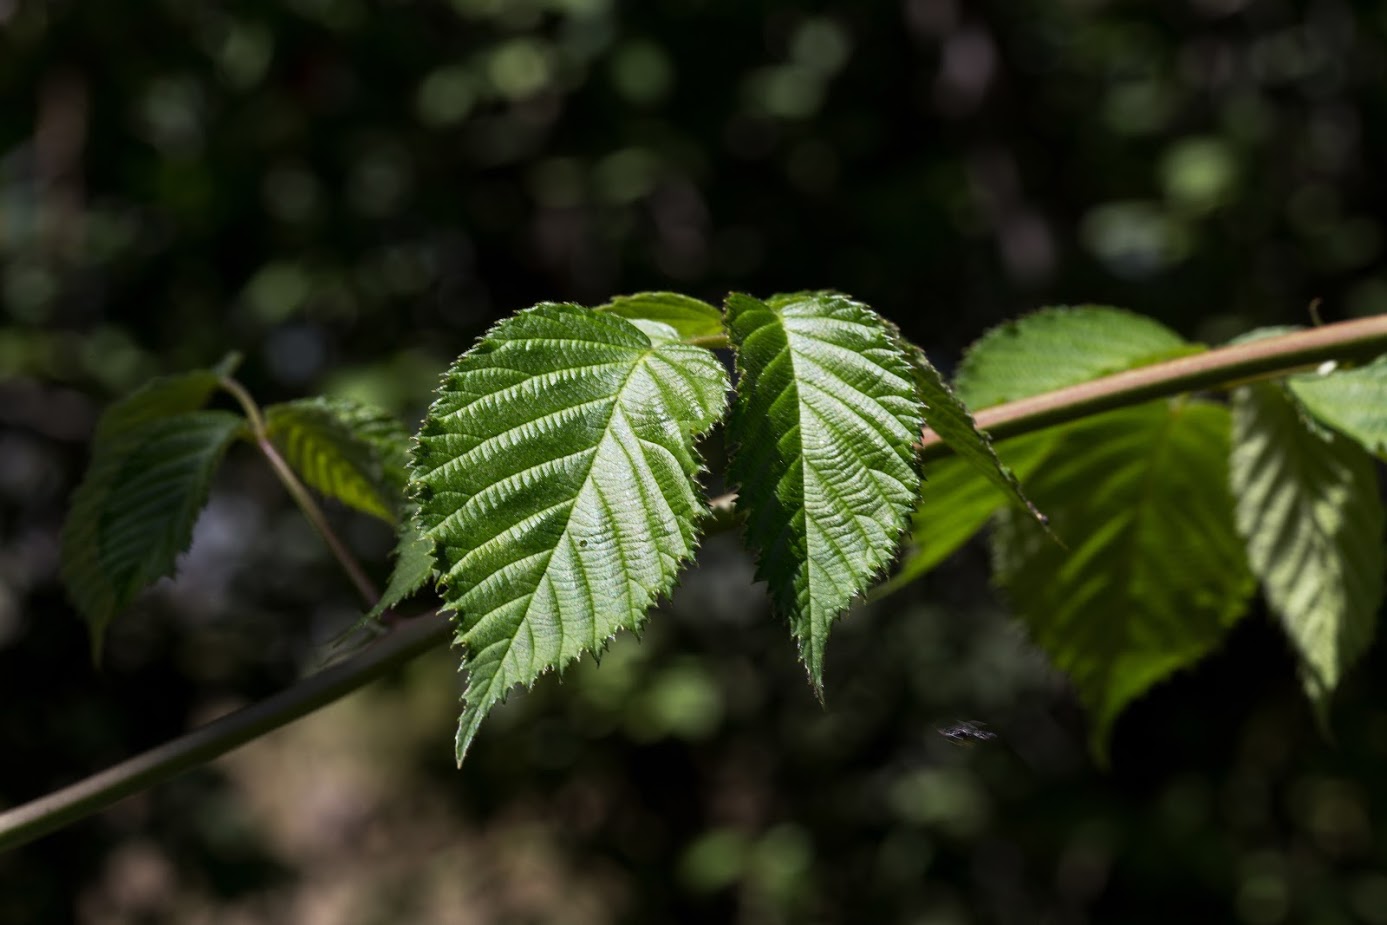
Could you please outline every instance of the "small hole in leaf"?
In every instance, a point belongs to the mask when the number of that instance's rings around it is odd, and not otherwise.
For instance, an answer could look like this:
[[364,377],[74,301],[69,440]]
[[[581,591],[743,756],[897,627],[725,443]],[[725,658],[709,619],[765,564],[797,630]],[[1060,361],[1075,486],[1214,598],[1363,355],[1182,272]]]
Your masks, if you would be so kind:
[[585,539],[580,541],[579,546],[581,548],[587,548],[589,542]]

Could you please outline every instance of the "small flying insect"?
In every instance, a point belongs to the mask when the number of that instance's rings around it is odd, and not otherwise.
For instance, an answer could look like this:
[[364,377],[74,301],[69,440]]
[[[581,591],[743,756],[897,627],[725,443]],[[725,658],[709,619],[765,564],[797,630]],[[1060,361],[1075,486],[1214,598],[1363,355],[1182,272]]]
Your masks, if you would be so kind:
[[938,729],[939,734],[954,744],[962,746],[972,746],[982,742],[993,740],[997,738],[997,734],[986,729],[986,724],[976,721],[959,721]]

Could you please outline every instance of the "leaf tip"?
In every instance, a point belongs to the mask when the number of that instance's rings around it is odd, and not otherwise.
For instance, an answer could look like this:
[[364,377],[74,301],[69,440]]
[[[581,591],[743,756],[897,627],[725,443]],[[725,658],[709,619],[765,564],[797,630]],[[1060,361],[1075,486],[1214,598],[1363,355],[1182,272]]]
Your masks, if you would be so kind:
[[100,670],[104,649],[104,627],[92,623],[89,635],[91,664],[93,668]]

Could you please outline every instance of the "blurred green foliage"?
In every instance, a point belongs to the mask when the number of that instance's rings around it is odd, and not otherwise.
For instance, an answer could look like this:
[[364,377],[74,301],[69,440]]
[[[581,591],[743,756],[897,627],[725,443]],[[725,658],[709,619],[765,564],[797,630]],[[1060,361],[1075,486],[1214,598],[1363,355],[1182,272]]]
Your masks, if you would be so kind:
[[[446,364],[496,318],[543,298],[602,303],[618,292],[668,288],[715,301],[725,292],[840,287],[897,321],[945,368],[985,327],[1044,303],[1099,302],[1146,312],[1191,337],[1218,340],[1256,325],[1302,321],[1313,298],[1328,319],[1387,310],[1383,244],[1387,21],[1379,4],[1341,0],[1200,0],[1156,6],[1070,2],[721,3],[710,0],[310,0],[122,5],[0,0],[0,748],[0,803],[20,802],[170,736],[218,707],[289,684],[357,614],[348,588],[257,460],[234,454],[180,571],[113,631],[104,672],[90,669],[83,629],[57,585],[57,536],[97,409],[145,378],[244,351],[246,381],[265,402],[320,392],[379,403],[415,420]],[[646,634],[500,708],[463,772],[453,771],[448,744],[457,694],[448,659],[430,660],[304,729],[340,729],[342,750],[314,751],[290,733],[0,860],[0,921],[301,921],[305,903],[349,895],[333,921],[1081,921],[1387,922],[1384,654],[1375,646],[1333,709],[1333,744],[1317,737],[1283,642],[1268,620],[1248,620],[1210,661],[1142,700],[1116,728],[1111,776],[1086,766],[1081,725],[1062,684],[998,614],[980,552],[971,547],[915,586],[841,622],[820,709],[739,554],[714,542]],[[383,576],[390,530],[334,510],[351,546]],[[1001,740],[959,750],[934,731],[958,717],[989,721]]]

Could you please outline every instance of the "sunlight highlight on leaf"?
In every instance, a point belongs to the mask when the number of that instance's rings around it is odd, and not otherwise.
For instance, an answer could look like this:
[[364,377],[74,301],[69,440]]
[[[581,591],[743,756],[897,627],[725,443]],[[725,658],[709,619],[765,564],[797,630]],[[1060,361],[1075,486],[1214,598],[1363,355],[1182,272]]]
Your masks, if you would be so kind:
[[515,684],[530,684],[545,671],[562,667],[586,651],[597,653],[618,630],[638,628],[653,601],[670,591],[678,571],[695,550],[697,521],[707,509],[694,477],[701,467],[693,442],[723,415],[728,384],[722,364],[705,348],[652,340],[626,320],[573,305],[543,304],[501,322],[450,368],[420,432],[413,458],[412,487],[426,534],[436,545],[440,590],[456,619],[469,678],[456,742],[460,762],[487,713]]
[[594,309],[630,320],[642,320],[659,322],[673,327],[681,339],[719,336],[723,333],[722,314],[715,307],[695,298],[672,292],[645,292],[615,298],[610,302]]
[[328,497],[392,524],[396,522],[404,500],[404,486],[407,476],[408,433],[390,413],[351,400],[316,397],[269,406],[265,411],[266,429],[274,445],[308,485]]
[[787,616],[815,691],[821,693],[824,651],[831,624],[892,558],[918,493],[919,479],[912,449],[921,428],[922,410],[909,364],[884,322],[864,306],[834,293],[805,293],[760,300],[738,293],[727,298],[728,323],[737,352],[738,398],[727,434],[734,448],[728,474],[739,487],[737,507],[746,514],[746,538],[758,555],[758,578],[767,582],[778,610]]
[[1047,308],[991,329],[966,351],[953,386],[968,407],[976,410],[1062,388],[1125,370],[1204,350],[1203,346],[1190,344],[1158,321],[1120,309],[1089,306]]
[[1304,687],[1324,722],[1327,716],[1328,701],[1343,675],[1370,645],[1384,588],[1383,512],[1373,457],[1347,437],[1307,426],[1300,410],[1279,384],[1261,384],[1234,390],[1232,402],[1234,445],[1231,461],[1231,485],[1236,498],[1236,516],[1253,571],[1261,581],[1268,601],[1300,655]]
[[1340,370],[1324,375],[1310,375],[1291,377],[1288,381],[1289,388],[1315,418],[1353,439],[1367,450],[1380,458],[1387,459],[1387,355],[1357,369]]

